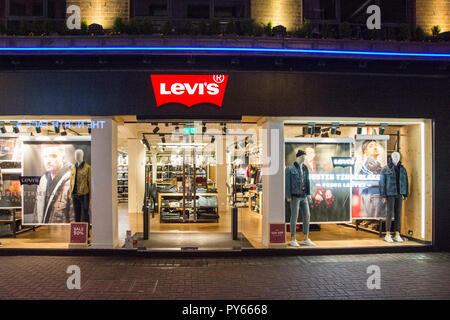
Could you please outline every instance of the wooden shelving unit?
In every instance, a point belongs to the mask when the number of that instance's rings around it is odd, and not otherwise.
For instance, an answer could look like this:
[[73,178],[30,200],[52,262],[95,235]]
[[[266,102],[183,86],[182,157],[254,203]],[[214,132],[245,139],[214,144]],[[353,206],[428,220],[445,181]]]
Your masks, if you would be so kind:
[[249,190],[249,207],[253,212],[260,213],[262,212],[262,192],[260,191],[253,190]]
[[118,168],[117,175],[118,200],[119,203],[127,203],[128,201],[128,157],[126,156],[119,156],[119,163],[117,167]]

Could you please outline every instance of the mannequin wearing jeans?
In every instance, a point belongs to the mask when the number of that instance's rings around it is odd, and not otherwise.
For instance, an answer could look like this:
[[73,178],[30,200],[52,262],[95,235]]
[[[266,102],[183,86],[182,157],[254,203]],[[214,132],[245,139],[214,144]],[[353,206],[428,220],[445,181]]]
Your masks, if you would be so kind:
[[[402,202],[407,198],[408,188],[408,179],[406,170],[400,162],[400,154],[397,152],[393,152],[389,160],[389,164],[382,171],[380,177],[380,193],[383,198],[383,202],[387,204],[386,231],[385,241],[390,243],[395,242],[404,242],[400,235],[400,222],[402,207]],[[391,230],[392,218],[394,218],[393,228],[395,232],[394,240],[390,234]]]
[[302,212],[303,224],[302,228],[304,236],[302,243],[302,245],[315,245],[309,238],[309,226],[310,218],[309,201],[311,201],[309,178],[309,173],[307,168],[304,164],[306,153],[302,150],[298,150],[296,156],[296,162],[291,166],[287,168],[286,173],[285,187],[287,200],[290,205],[291,216],[290,219],[290,225],[291,241],[289,245],[296,247],[300,246],[296,239],[296,226],[299,210]]

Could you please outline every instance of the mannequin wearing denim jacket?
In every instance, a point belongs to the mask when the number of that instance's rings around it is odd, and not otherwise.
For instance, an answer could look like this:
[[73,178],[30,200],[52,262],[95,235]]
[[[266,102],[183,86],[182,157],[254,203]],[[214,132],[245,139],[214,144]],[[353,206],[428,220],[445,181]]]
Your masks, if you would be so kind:
[[[383,198],[383,202],[387,203],[386,231],[385,242],[404,242],[400,235],[400,222],[402,207],[402,201],[408,196],[408,178],[406,170],[400,161],[400,155],[398,152],[394,152],[388,159],[388,166],[384,167],[380,176],[380,194]],[[395,236],[393,240],[390,233],[391,229],[392,218],[394,218],[394,226]]]
[[298,150],[296,156],[296,162],[286,169],[285,186],[287,200],[290,205],[290,210],[291,214],[290,221],[290,225],[291,241],[289,245],[296,247],[300,246],[296,239],[296,226],[299,210],[302,212],[303,224],[302,228],[304,236],[302,243],[302,245],[315,245],[309,238],[309,228],[310,216],[309,201],[311,201],[309,175],[308,169],[304,163],[307,154],[302,150]]

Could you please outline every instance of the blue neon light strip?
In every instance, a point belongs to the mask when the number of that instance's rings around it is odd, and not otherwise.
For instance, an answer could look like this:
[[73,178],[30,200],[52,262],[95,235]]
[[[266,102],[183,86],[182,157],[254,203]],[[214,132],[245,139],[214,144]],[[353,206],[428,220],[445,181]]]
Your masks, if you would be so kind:
[[442,58],[450,58],[450,53],[415,53],[393,52],[361,51],[333,50],[305,49],[287,49],[265,48],[242,48],[236,47],[232,48],[228,47],[15,47],[0,47],[0,52],[103,52],[114,52],[139,51],[146,52],[169,51],[173,51],[178,52],[182,51],[215,52],[241,52],[264,53],[301,53],[308,54],[341,55],[358,55],[375,56],[408,57],[419,57]]

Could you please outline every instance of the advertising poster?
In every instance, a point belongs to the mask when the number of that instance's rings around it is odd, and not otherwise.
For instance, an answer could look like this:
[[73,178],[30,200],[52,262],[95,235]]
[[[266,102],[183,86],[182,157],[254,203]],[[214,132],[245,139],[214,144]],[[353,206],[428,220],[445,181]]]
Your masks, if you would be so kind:
[[28,181],[32,181],[23,185],[23,220],[24,224],[32,225],[53,224],[68,224],[75,221],[75,217],[73,205],[69,198],[70,180],[70,167],[75,164],[75,151],[79,149],[84,152],[84,160],[87,164],[91,165],[91,157],[90,138],[80,137],[55,137],[52,139],[43,139],[31,137],[23,140],[23,176]]
[[387,163],[387,141],[390,136],[384,135],[362,135],[355,138],[355,165],[353,181],[352,200],[352,219],[386,219],[386,204],[382,203],[382,198],[380,197],[379,184],[381,170]]
[[20,149],[21,144],[16,135],[4,135],[0,137],[0,161],[10,161],[14,160],[19,161],[21,160],[21,147]]
[[21,186],[19,181],[21,173],[21,144],[16,134],[5,134],[0,137],[0,208],[21,208]]
[[[333,167],[332,157],[350,157],[352,139],[343,138],[339,139],[321,138],[291,138],[285,140],[285,168],[292,166],[296,159],[295,155],[299,149],[306,151],[306,157],[305,164],[308,168],[309,172],[312,201],[310,205],[311,223],[330,223],[351,222],[351,185],[350,179],[351,169],[348,167]],[[286,222],[290,222],[290,207],[286,200]],[[302,221],[302,215],[299,213],[298,223]]]

